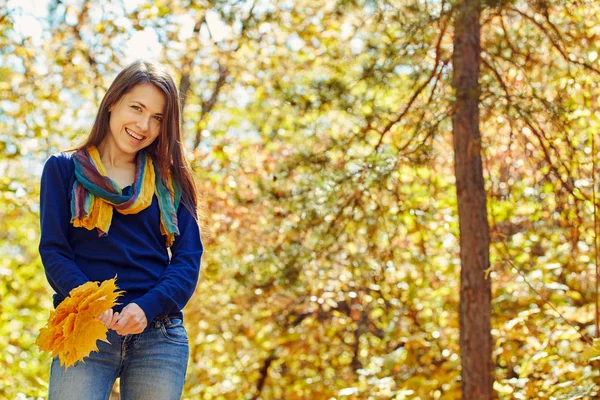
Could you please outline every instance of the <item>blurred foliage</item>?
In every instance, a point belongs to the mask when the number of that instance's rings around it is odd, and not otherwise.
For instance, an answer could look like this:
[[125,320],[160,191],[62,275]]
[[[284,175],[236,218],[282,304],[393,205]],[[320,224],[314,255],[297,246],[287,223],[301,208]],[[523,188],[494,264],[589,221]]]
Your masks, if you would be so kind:
[[[39,177],[46,156],[76,144],[88,130],[105,88],[140,46],[148,46],[153,57],[170,66],[186,98],[183,119],[187,145],[201,193],[206,251],[197,292],[185,309],[191,352],[184,399],[460,399],[460,357],[458,343],[459,242],[452,160],[451,113],[452,2],[421,0],[138,1],[135,7],[122,2],[48,1],[46,12],[36,15],[16,2],[0,4],[0,252],[0,372],[0,398],[45,397],[51,360],[33,344],[50,311],[52,297],[37,253]],[[586,359],[596,357],[585,340],[594,336],[594,246],[593,167],[597,155],[591,144],[600,122],[598,105],[600,6],[596,1],[501,1],[486,1],[482,10],[481,125],[492,242],[490,278],[493,282],[494,387],[500,399],[575,399],[596,397],[598,370]]]

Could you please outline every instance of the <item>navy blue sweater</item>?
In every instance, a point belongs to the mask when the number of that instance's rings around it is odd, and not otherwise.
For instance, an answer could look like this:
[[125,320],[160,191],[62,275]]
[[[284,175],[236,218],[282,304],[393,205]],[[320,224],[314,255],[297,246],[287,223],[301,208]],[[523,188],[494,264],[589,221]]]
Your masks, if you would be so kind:
[[[180,205],[177,212],[180,235],[176,236],[169,256],[164,237],[160,231],[160,219],[157,199],[155,195],[151,205],[137,214],[123,215],[115,210],[108,235],[100,238],[96,229],[76,228],[70,223],[71,218],[70,203],[75,176],[71,154],[62,153],[52,156],[46,161],[41,178],[40,209],[41,235],[39,250],[49,284],[54,289],[53,302],[56,309],[72,289],[88,281],[103,281],[117,276],[116,285],[126,293],[117,300],[120,304],[114,307],[114,311],[121,311],[123,307],[132,302],[138,304],[145,313],[148,323],[157,316],[176,315],[183,317],[181,310],[191,298],[198,280],[203,247],[197,222],[184,205]],[[132,186],[123,189],[123,194],[131,194]]]

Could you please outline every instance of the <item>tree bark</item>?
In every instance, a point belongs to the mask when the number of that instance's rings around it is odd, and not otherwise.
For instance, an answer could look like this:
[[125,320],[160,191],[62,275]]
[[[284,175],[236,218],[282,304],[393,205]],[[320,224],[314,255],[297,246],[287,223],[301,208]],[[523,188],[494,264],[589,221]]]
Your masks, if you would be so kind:
[[478,110],[480,89],[478,81],[480,66],[480,2],[476,0],[462,0],[457,3],[453,59],[453,84],[456,95],[455,109],[453,115],[453,137],[455,156],[455,167],[460,233],[461,274],[460,279],[460,307],[459,311],[462,378],[462,398],[466,400],[493,399],[491,320],[491,285],[485,274],[489,267],[489,249],[490,239],[482,165]]

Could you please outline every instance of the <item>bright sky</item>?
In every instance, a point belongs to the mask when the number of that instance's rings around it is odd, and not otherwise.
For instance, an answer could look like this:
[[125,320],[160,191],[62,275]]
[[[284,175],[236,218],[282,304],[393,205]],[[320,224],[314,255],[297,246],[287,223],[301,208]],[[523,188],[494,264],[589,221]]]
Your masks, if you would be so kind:
[[[126,13],[130,13],[147,0],[97,1],[91,3],[96,5],[102,4],[102,11],[118,17],[113,21],[131,31],[131,35],[124,43],[124,56],[123,65],[140,58],[153,59],[161,52],[161,45],[154,30],[148,28],[141,31],[134,31],[126,17],[121,17],[124,7]],[[29,38],[34,46],[39,46],[49,33],[47,25],[49,0],[8,0],[8,8],[15,19],[15,29],[20,36]],[[216,12],[209,9],[206,13],[206,21],[210,29],[210,33],[215,41],[219,42],[232,36],[232,28],[224,23]],[[181,28],[179,35],[179,40],[183,41],[191,36],[195,22],[192,15],[182,15],[177,22]],[[286,43],[291,50],[298,51],[305,45],[304,41],[295,33],[288,37]],[[364,44],[363,40],[355,37],[350,44],[355,55],[363,50]],[[65,12],[63,7],[73,6],[73,9],[79,9],[83,0],[62,0],[61,12]],[[259,9],[265,11],[272,7],[271,0],[259,0],[255,7],[255,12]],[[200,35],[201,40],[207,43],[211,41],[208,30],[203,26]],[[67,23],[76,23],[76,13],[67,13],[66,18]],[[90,17],[92,23],[98,21],[98,13],[91,12]],[[252,2],[248,1],[249,7]]]
[[[48,10],[49,0],[8,0],[7,7],[15,19],[15,29],[20,36],[30,38],[34,45],[40,45],[44,39],[46,28],[46,21],[48,17]],[[126,57],[124,64],[139,58],[153,59],[160,51],[160,45],[156,33],[151,29],[145,29],[141,31],[135,31],[125,43],[125,51]],[[207,22],[210,27],[213,37],[217,42],[231,36],[231,28],[223,23],[217,13],[208,10],[206,17]],[[185,40],[192,34],[194,23],[192,16],[187,15],[182,17],[180,23],[181,29],[179,40]],[[127,0],[123,2],[126,12],[131,12],[145,0]],[[76,6],[81,3],[81,0],[63,0],[62,4]],[[120,11],[121,6],[108,1],[104,7],[113,7]],[[208,32],[201,32],[202,39],[208,40]]]
[[31,37],[34,41],[35,44],[39,44],[43,32],[43,28],[38,19],[48,17],[47,8],[48,0],[9,0],[6,7],[10,10],[19,10],[21,12],[13,13],[15,20],[15,27],[16,31],[26,37]]

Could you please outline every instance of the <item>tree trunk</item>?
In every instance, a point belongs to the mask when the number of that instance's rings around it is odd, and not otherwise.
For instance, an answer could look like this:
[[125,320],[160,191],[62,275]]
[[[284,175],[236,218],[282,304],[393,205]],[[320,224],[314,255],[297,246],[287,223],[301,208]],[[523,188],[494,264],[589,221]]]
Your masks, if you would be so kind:
[[453,84],[456,95],[455,108],[452,121],[455,157],[455,167],[460,233],[461,274],[460,279],[460,339],[462,374],[462,398],[466,400],[493,399],[493,385],[491,354],[492,348],[491,331],[491,283],[486,277],[486,271],[489,267],[489,245],[490,241],[482,167],[478,109],[480,88],[478,82],[480,66],[480,27],[479,16],[480,4],[478,0],[464,0],[458,2],[456,11],[453,62]]

